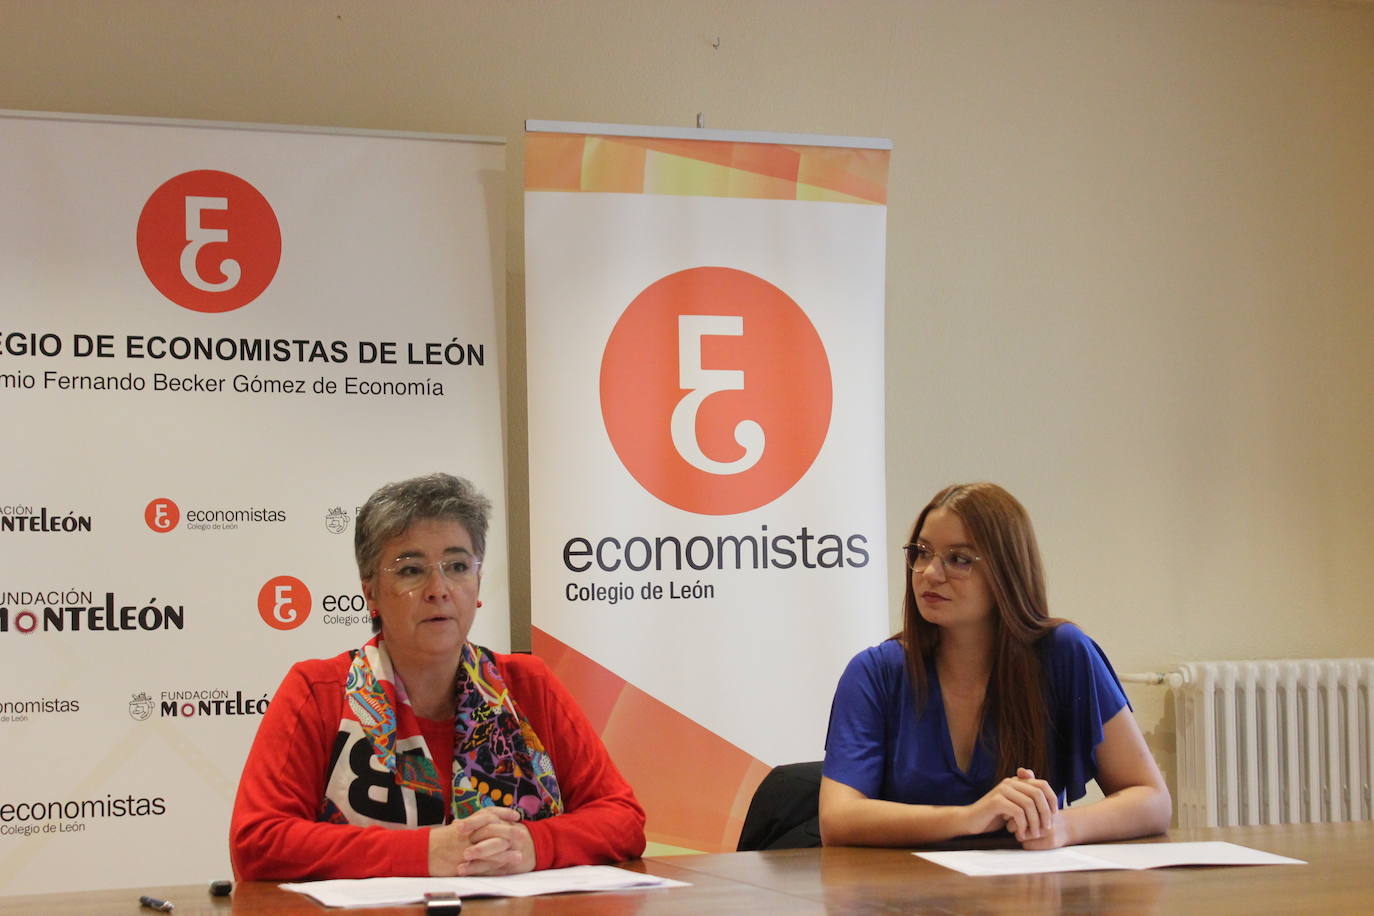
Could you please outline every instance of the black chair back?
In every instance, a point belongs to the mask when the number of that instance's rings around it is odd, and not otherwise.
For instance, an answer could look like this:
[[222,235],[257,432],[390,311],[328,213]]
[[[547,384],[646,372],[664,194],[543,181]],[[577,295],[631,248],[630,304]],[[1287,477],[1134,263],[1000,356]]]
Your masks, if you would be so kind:
[[737,847],[738,851],[816,847],[821,845],[818,811],[819,787],[823,761],[814,761],[781,765],[773,768],[760,784],[752,797]]

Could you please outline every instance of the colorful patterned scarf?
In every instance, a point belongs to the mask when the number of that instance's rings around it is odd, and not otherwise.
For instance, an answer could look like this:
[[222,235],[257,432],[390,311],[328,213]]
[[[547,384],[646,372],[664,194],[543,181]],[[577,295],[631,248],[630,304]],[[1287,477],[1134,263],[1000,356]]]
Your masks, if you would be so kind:
[[[381,633],[354,652],[345,687],[346,705],[319,819],[336,822],[414,826],[438,822],[445,808],[456,819],[467,817],[481,808],[498,804],[515,808],[529,821],[561,814],[564,806],[549,754],[509,693],[491,651],[467,642],[463,645],[455,689],[456,705],[453,780],[448,792],[439,783],[438,773],[402,684],[395,677]],[[374,788],[381,770],[392,775],[394,785],[413,793],[385,791],[388,801],[376,801]],[[366,761],[368,773],[357,772]],[[356,746],[361,740],[368,750]]]

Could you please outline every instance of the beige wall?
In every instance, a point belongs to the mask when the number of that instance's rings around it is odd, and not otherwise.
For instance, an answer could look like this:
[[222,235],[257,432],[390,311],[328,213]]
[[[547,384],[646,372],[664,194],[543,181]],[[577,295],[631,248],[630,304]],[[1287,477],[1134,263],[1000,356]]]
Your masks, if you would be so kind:
[[[1186,659],[1298,655],[1374,655],[1374,102],[1374,6],[1362,3],[1237,0],[1083,0],[1079,2],[683,0],[446,0],[442,2],[253,2],[0,0],[0,108],[484,134],[509,137],[509,394],[514,618],[527,620],[521,190],[523,118],[690,126],[701,111],[710,127],[891,137],[894,143],[889,220],[887,387],[889,542],[900,543],[916,508],[953,479],[995,478],[1020,496],[1038,522],[1056,613],[1077,620],[1105,646],[1120,671],[1164,669]],[[1167,770],[1173,753],[1162,688],[1131,688],[1142,722]]]

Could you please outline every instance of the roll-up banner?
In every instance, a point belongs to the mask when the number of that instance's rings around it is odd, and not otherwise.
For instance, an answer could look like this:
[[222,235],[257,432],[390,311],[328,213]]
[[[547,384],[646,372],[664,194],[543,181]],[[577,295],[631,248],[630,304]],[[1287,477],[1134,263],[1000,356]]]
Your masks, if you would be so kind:
[[183,883],[228,876],[227,822],[241,767],[262,713],[291,662],[355,648],[372,635],[352,554],[356,508],[382,483],[440,469],[469,477],[496,503],[475,641],[508,648],[505,507],[497,315],[503,299],[503,142],[478,138],[5,113],[0,114],[0,392],[5,433],[0,455],[0,729],[0,894]]
[[753,791],[770,766],[820,758],[833,686],[850,655],[885,636],[887,604],[884,492],[883,308],[888,141],[532,121],[525,125],[525,201],[533,647],[578,696],[647,810],[653,850],[733,850]]

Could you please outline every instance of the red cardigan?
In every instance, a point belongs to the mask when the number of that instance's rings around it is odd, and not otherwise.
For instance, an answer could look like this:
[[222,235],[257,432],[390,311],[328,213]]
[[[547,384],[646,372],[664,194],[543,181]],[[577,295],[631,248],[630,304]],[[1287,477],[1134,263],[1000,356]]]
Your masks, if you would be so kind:
[[[428,875],[428,827],[409,829],[334,824],[315,821],[324,792],[330,753],[343,714],[344,682],[352,658],[345,652],[333,658],[304,661],[293,666],[276,693],[259,728],[242,773],[230,827],[230,850],[234,870],[239,880],[288,880]],[[536,869],[614,862],[639,857],[645,848],[645,814],[582,711],[541,660],[533,656],[493,654],[513,698],[551,756],[564,804],[564,814],[525,823],[533,841]],[[451,725],[446,729],[449,754],[431,744],[442,779],[451,778]],[[425,728],[427,742],[436,730]]]

